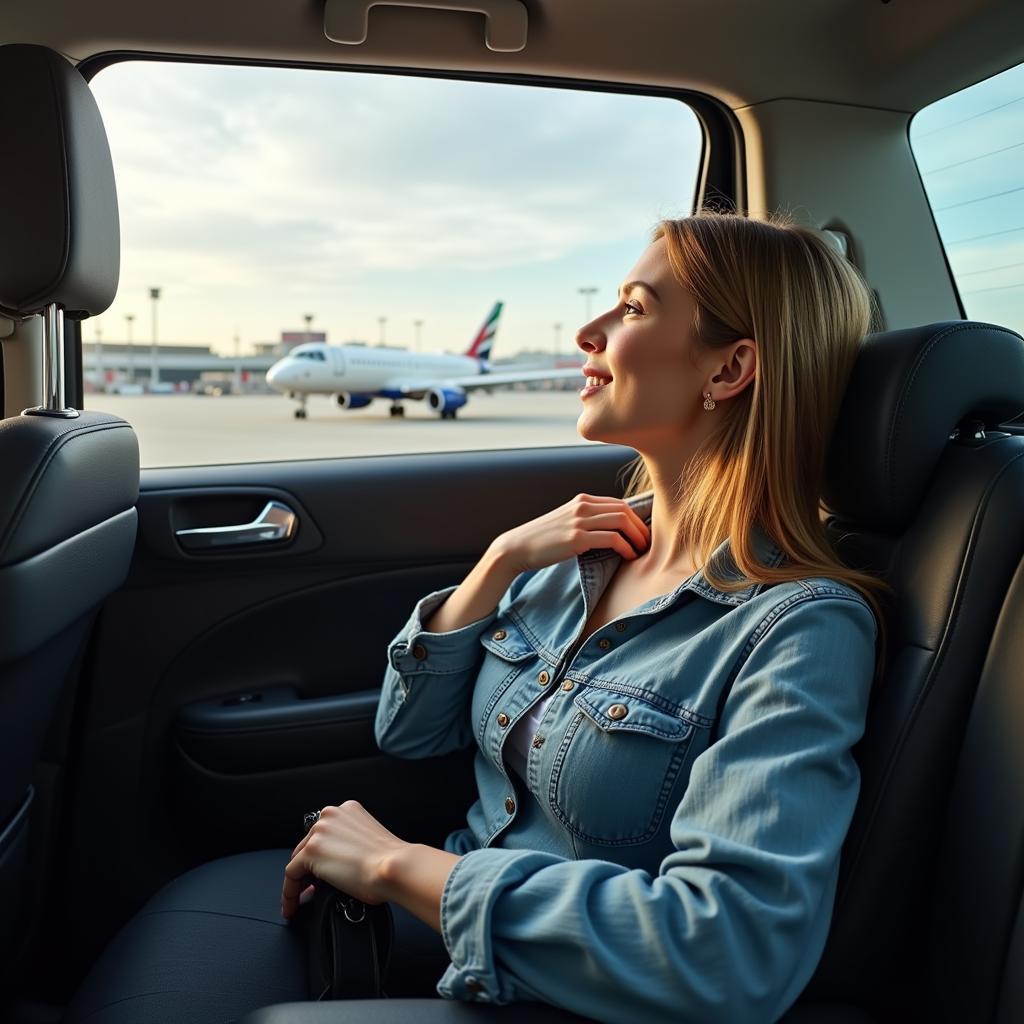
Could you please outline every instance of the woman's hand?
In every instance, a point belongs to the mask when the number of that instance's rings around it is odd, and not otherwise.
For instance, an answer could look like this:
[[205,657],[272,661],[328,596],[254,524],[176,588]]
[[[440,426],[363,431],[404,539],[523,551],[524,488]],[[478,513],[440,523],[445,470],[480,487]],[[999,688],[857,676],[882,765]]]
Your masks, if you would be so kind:
[[281,899],[281,914],[286,918],[292,917],[310,887],[306,885],[311,875],[368,904],[380,904],[386,900],[383,867],[389,858],[408,844],[389,831],[355,800],[348,800],[341,805],[323,808],[319,819],[293,851],[290,862],[286,867]]
[[649,548],[650,542],[650,529],[626,501],[620,498],[579,494],[568,502],[539,517],[500,535],[492,542],[491,549],[503,555],[519,572],[543,568],[595,548],[611,548],[630,561]]

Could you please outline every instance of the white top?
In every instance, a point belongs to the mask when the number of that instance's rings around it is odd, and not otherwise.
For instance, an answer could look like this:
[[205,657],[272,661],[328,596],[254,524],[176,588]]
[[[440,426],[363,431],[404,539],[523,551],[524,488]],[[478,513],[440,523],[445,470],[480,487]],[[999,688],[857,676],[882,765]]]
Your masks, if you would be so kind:
[[518,721],[512,728],[504,745],[503,752],[510,765],[525,782],[526,775],[526,760],[539,722],[546,708],[546,703],[557,688],[552,686],[551,691],[538,700]]
[[[522,779],[526,780],[526,765],[528,754],[540,720],[545,712],[547,702],[558,688],[552,684],[550,691],[534,704],[513,726],[503,748],[503,753],[510,765]],[[570,664],[576,653],[586,640],[581,636],[565,656],[563,664]]]

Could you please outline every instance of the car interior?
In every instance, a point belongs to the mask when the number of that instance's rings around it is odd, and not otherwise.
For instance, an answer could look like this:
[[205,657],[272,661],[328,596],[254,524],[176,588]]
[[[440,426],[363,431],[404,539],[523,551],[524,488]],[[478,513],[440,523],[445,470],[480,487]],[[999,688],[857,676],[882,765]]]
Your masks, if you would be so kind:
[[[1024,704],[1018,691],[1024,648],[1024,339],[1014,326],[968,318],[907,133],[913,116],[930,104],[1024,63],[1024,6],[1017,0],[820,0],[816,2],[519,0],[352,0],[180,0],[172,8],[114,0],[53,0],[0,7],[0,109],[8,150],[0,166],[0,397],[0,1014],[15,1024],[146,1020],[147,948],[173,939],[165,910],[231,915],[233,880],[216,872],[217,859],[293,845],[305,810],[354,798],[401,836],[439,847],[475,799],[471,749],[415,762],[382,755],[372,733],[387,645],[422,595],[459,582],[498,534],[582,493],[617,494],[633,451],[615,444],[493,450],[142,468],[133,424],[84,401],[82,325],[109,306],[118,287],[119,203],[104,127],[89,81],[123,59],[336,68],[340,73],[411,74],[525,85],[552,84],[681,97],[695,110],[705,137],[694,209],[724,207],[757,218],[785,208],[838,241],[874,291],[879,311],[852,373],[829,450],[821,512],[840,557],[888,581],[886,658],[857,748],[861,794],[843,850],[832,927],[815,977],[783,1020],[791,1022],[1024,1021]],[[570,1009],[529,1003],[493,1006],[398,998],[251,1006],[245,1024],[449,1022],[456,1019],[581,1020]],[[294,515],[294,528],[261,547],[194,547],[178,532],[252,521],[273,501]],[[233,973],[196,979],[196,986],[245,987],[245,963]],[[204,884],[164,888],[199,865],[211,865]]]

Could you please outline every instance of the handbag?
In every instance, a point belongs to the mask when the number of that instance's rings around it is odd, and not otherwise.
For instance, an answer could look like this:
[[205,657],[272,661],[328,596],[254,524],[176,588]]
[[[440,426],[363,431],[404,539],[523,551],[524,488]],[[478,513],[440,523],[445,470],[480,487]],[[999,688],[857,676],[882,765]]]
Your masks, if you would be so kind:
[[310,997],[316,1001],[337,999],[388,998],[383,988],[393,940],[393,917],[389,904],[369,905],[344,893],[324,882],[316,880],[314,897],[298,912],[304,917],[307,930],[307,974]]
[[[339,890],[318,878],[314,884],[314,896],[298,909],[297,920],[305,930],[307,951],[307,978],[311,1000],[319,1001],[329,999],[387,998],[383,983],[390,958],[394,932],[393,916],[389,903],[368,904]],[[306,834],[319,817],[319,812],[312,812],[303,818]]]

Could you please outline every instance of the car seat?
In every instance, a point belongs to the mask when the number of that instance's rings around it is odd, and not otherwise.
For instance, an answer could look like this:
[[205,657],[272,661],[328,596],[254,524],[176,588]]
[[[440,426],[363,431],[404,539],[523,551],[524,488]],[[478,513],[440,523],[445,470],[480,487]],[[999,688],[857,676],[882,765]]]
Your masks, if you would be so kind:
[[106,310],[116,292],[119,264],[119,228],[111,159],[98,110],[85,81],[61,55],[38,45],[0,45],[0,122],[15,149],[0,162],[0,314],[16,320],[44,316],[44,404],[0,420],[0,760],[0,980],[13,973],[11,961],[23,945],[35,876],[29,863],[30,825],[53,809],[38,806],[32,773],[98,606],[127,576],[137,527],[139,452],[134,430],[122,419],[99,412],[80,412],[65,405],[63,373],[63,318],[80,318]]

